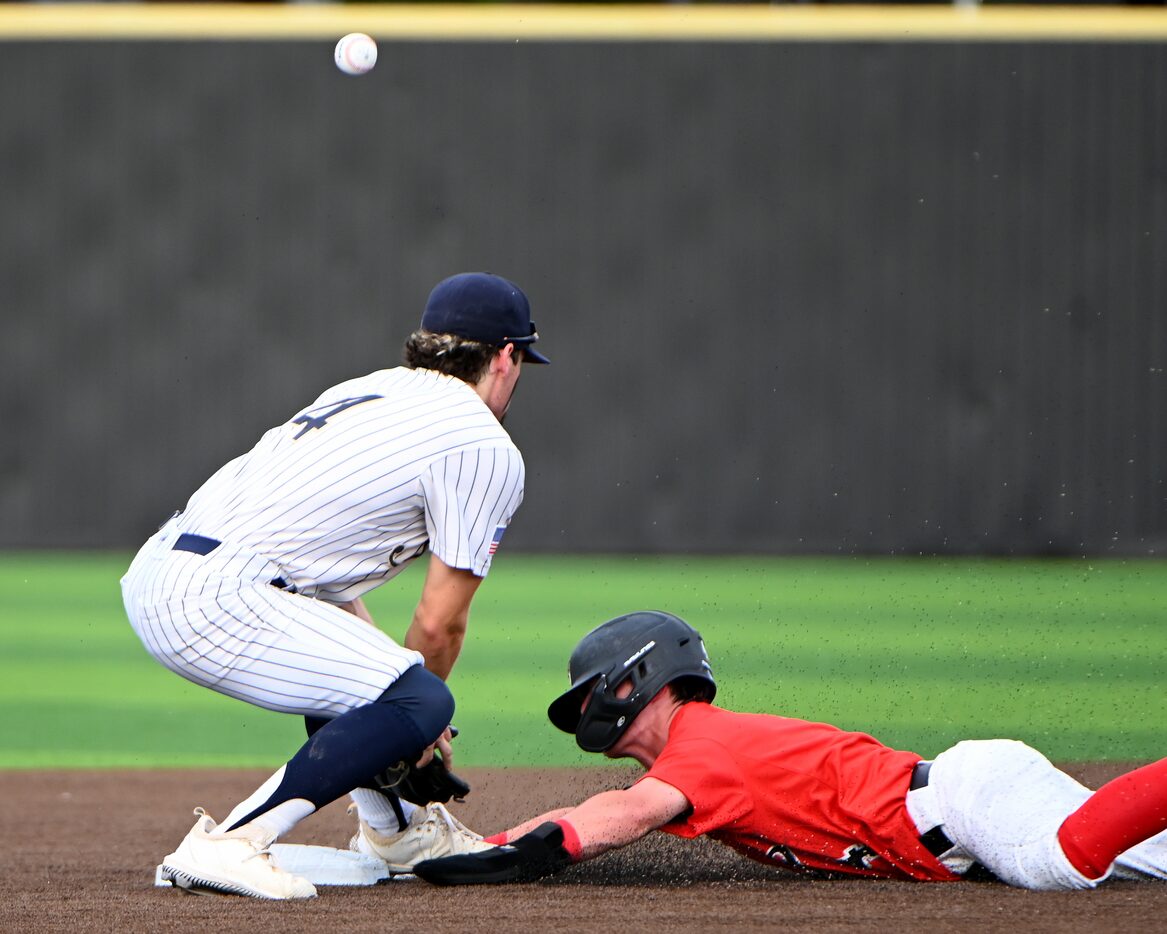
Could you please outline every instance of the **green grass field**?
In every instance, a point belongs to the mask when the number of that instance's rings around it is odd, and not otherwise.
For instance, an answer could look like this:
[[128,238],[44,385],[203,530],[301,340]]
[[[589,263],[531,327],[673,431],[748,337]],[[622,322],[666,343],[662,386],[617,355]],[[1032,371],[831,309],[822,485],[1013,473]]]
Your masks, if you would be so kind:
[[[566,765],[594,763],[545,720],[545,706],[566,684],[566,659],[576,640],[592,626],[624,611],[665,608],[688,618],[706,637],[725,706],[789,714],[870,732],[890,744],[931,756],[960,738],[1007,736],[1028,741],[1056,760],[1149,759],[1167,755],[1167,692],[1162,674],[1167,653],[1167,562],[1146,560],[1016,560],[563,557],[503,556],[475,601],[467,644],[450,682],[458,701],[459,765]],[[0,700],[4,707],[0,767],[275,766],[303,741],[299,719],[262,711],[186,683],[149,659],[124,619],[118,585],[128,554],[0,554]],[[384,630],[402,636],[423,577],[416,568],[366,600]]]

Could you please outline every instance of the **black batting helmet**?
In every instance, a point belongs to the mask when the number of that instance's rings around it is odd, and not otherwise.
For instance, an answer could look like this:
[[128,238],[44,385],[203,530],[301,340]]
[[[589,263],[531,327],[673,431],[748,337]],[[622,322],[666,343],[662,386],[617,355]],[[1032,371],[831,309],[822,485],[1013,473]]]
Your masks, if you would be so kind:
[[[711,701],[716,691],[709,659],[699,633],[678,616],[658,611],[640,611],[621,616],[604,623],[587,634],[574,649],[569,662],[570,689],[549,705],[548,715],[552,723],[561,730],[575,734],[578,745],[585,751],[602,753],[613,746],[635,718],[664,686],[681,679],[694,678],[708,683],[707,696]],[[627,681],[631,682],[633,692],[623,699],[616,696],[616,687]]]

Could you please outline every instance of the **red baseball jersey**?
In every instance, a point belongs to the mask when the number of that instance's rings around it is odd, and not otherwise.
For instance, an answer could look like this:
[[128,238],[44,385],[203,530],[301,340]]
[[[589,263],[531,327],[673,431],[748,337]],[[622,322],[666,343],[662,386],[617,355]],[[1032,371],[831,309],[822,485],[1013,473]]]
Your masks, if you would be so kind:
[[702,703],[686,703],[673,718],[665,748],[645,776],[660,780],[683,792],[692,809],[661,830],[687,839],[705,834],[758,861],[797,870],[808,869],[889,878],[947,881],[957,879],[924,848],[905,804],[912,772],[921,757],[911,752],[891,749],[866,734],[845,731],[831,725],[770,715],[736,713]]

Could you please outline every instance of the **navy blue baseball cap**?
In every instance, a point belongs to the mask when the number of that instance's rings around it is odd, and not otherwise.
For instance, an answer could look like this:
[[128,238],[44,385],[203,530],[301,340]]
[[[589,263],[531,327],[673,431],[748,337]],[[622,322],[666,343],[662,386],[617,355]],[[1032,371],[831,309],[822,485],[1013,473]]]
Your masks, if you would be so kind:
[[533,363],[547,364],[551,361],[532,347],[539,338],[530,316],[529,301],[521,289],[508,279],[489,273],[471,272],[454,275],[437,284],[428,298],[421,322],[421,329],[435,333],[453,334],[471,340],[498,347],[511,343],[523,352],[524,359]]

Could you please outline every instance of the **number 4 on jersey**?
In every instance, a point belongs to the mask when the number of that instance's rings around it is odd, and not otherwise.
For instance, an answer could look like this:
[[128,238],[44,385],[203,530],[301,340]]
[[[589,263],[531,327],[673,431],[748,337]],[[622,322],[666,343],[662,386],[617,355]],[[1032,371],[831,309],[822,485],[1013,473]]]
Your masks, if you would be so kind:
[[353,406],[369,401],[382,398],[380,395],[366,395],[364,396],[347,398],[333,404],[309,410],[293,419],[291,423],[305,426],[294,436],[293,440],[297,440],[310,430],[323,428],[329,418]]

